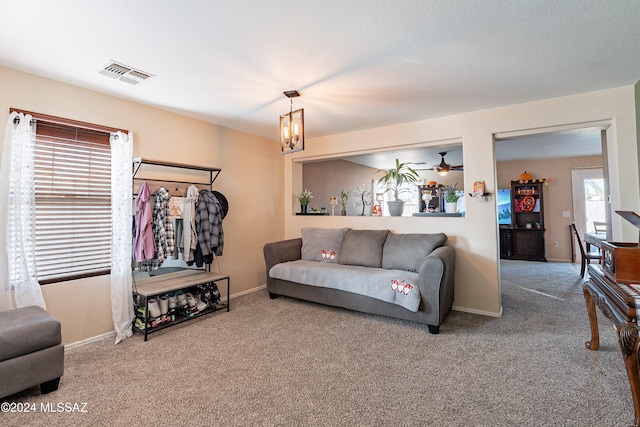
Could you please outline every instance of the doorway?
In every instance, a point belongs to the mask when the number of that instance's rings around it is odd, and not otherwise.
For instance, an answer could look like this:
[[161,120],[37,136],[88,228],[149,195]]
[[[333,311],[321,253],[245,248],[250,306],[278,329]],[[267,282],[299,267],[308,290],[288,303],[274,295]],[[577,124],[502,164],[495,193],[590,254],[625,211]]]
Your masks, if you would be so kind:
[[584,235],[585,232],[595,232],[594,222],[601,222],[606,223],[606,213],[605,186],[602,168],[592,168],[588,169],[575,169],[571,170],[574,220],[577,229],[580,235]]
[[[568,262],[572,261],[570,225],[574,218],[587,217],[586,208],[577,210],[573,205],[574,194],[584,194],[584,190],[573,190],[571,171],[575,169],[585,173],[594,171],[586,165],[592,165],[600,173],[592,179],[601,179],[608,172],[600,165],[606,165],[606,153],[603,138],[603,127],[594,125],[589,127],[557,130],[546,128],[547,132],[524,131],[498,134],[494,135],[494,150],[496,165],[497,188],[507,188],[510,182],[525,170],[534,174],[538,178],[551,178],[552,180],[545,192],[545,212],[546,256],[549,261]],[[535,274],[536,268],[542,267],[537,263],[531,263],[531,274]],[[501,287],[503,279],[499,264],[499,279]],[[590,213],[591,221],[598,221],[597,217]]]

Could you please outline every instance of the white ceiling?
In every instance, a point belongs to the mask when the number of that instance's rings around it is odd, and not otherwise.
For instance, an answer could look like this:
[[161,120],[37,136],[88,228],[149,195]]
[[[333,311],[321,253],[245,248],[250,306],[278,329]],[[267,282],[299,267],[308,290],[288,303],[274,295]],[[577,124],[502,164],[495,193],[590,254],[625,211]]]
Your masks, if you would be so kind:
[[[279,115],[289,111],[289,101],[281,92],[297,88],[302,95],[294,100],[294,108],[305,108],[306,138],[316,137],[634,84],[640,79],[640,2],[591,0],[346,0],[186,0],[180,1],[128,0],[34,0],[26,1],[3,1],[0,17],[0,64],[16,69],[175,112],[277,141]],[[112,60],[155,75],[136,87],[98,73]]]

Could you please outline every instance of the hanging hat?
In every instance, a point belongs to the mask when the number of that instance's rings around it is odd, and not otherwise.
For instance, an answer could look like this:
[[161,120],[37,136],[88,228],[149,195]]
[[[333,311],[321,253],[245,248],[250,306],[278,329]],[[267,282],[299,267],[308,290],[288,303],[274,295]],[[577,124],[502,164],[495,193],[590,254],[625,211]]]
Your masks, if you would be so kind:
[[225,196],[221,193],[217,191],[212,191],[213,194],[220,203],[223,212],[222,213],[222,219],[224,219],[228,213],[229,207],[228,201]]

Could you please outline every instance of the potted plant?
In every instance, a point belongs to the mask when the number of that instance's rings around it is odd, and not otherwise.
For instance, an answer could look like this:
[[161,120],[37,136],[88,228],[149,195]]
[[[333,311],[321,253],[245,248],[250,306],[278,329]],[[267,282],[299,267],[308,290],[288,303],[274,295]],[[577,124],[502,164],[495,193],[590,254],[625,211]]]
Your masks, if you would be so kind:
[[404,206],[404,201],[399,198],[401,193],[411,191],[403,186],[406,183],[412,183],[417,181],[420,178],[415,170],[408,166],[408,163],[400,163],[398,159],[395,159],[395,168],[388,170],[384,176],[380,180],[380,184],[385,187],[383,193],[390,191],[392,192],[394,200],[387,202],[389,209],[390,216],[401,216]]
[[445,211],[448,213],[457,213],[457,203],[460,197],[459,191],[457,187],[457,182],[453,185],[445,185],[443,191],[443,195],[445,202]]
[[346,208],[348,199],[351,191],[350,190],[344,191],[346,190],[342,190],[340,194],[340,200],[342,211],[341,209],[341,214],[342,216],[346,216]]
[[309,202],[310,204],[310,199],[314,197],[312,195],[309,190],[305,189],[305,190],[295,195],[301,206],[301,213],[307,213]]

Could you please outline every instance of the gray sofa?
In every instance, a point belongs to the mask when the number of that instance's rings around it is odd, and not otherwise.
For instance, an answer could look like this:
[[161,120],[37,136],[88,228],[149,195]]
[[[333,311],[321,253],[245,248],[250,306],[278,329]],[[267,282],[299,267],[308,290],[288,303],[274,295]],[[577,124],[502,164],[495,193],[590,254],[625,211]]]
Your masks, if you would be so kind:
[[40,393],[44,394],[57,390],[59,382],[64,370],[64,346],[61,339],[61,323],[43,309],[37,306],[29,306],[0,312],[0,399],[29,388],[40,385]]
[[455,252],[453,248],[444,245],[448,237],[443,233],[427,234],[397,234],[384,230],[369,230],[302,228],[301,238],[268,243],[263,247],[267,274],[267,289],[272,299],[282,295],[338,307],[411,321],[428,325],[430,333],[437,334],[444,319],[453,304]]

